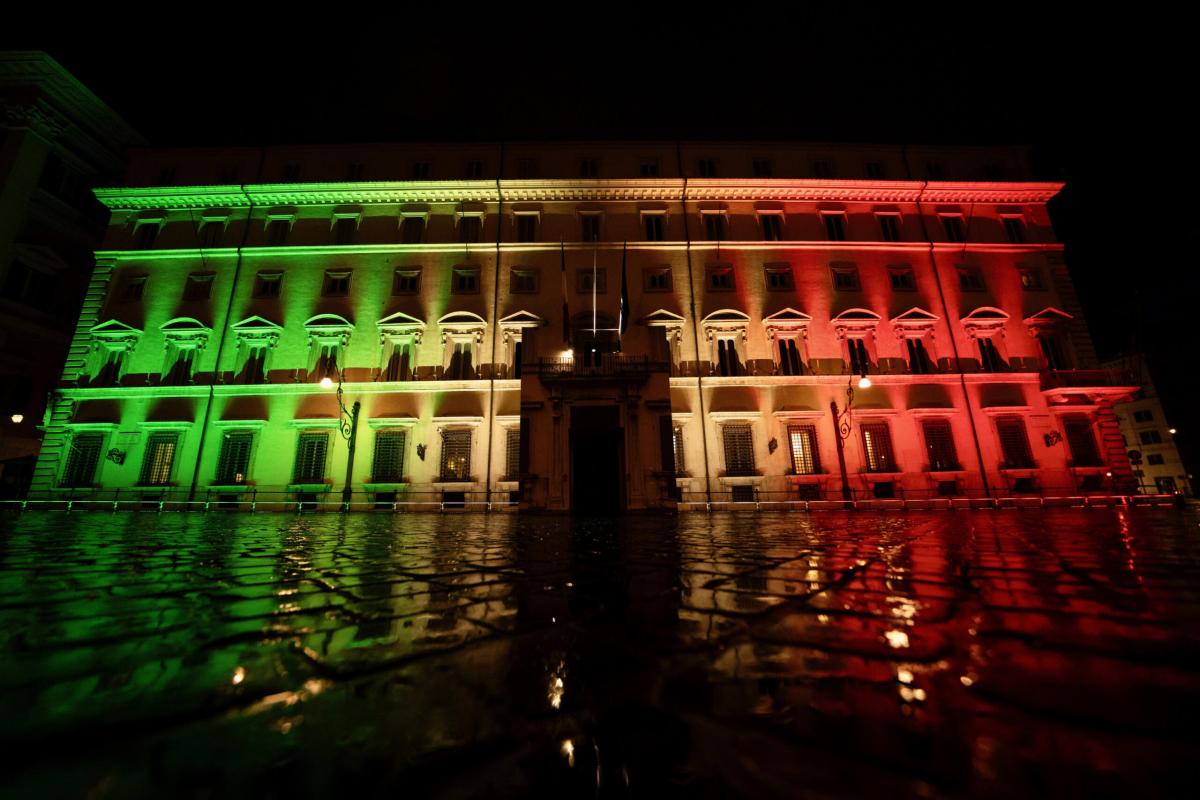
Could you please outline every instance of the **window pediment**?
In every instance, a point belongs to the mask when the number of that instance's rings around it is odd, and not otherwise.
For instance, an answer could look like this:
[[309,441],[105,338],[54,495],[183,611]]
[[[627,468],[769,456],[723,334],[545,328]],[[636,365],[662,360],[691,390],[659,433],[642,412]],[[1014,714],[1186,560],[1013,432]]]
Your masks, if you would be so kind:
[[1036,334],[1043,331],[1052,331],[1060,327],[1068,321],[1073,319],[1072,315],[1053,307],[1048,307],[1022,320]]
[[142,335],[143,331],[116,320],[111,319],[90,328],[89,332],[93,340],[94,346],[103,346],[109,350],[127,350],[136,345]]
[[319,314],[306,321],[304,325],[311,342],[323,344],[336,344],[345,346],[354,327],[352,323],[339,315],[333,314]]
[[503,328],[518,328],[539,327],[546,324],[545,320],[530,312],[524,310],[520,310],[500,319],[498,324]]
[[471,312],[459,311],[461,312],[452,312],[437,320],[441,333],[442,344],[446,344],[452,337],[460,339],[467,337],[471,338],[477,343],[482,343],[483,334],[486,328],[486,321],[478,315]]
[[380,333],[380,343],[385,344],[388,338],[411,337],[416,344],[420,344],[426,327],[423,321],[402,312],[397,312],[381,319],[376,323]]
[[251,344],[257,344],[274,348],[282,331],[282,327],[260,316],[255,315],[247,318],[231,326],[239,342]]
[[1010,317],[1006,312],[994,307],[979,307],[960,320],[970,338],[989,337],[1003,332]]
[[769,340],[774,340],[780,333],[788,333],[806,335],[812,318],[808,315],[793,308],[787,307],[764,318],[763,322]]
[[918,338],[930,333],[940,318],[926,310],[918,307],[914,307],[891,319],[891,323],[898,338]]
[[749,320],[749,316],[743,312],[732,309],[720,309],[706,316],[701,323],[706,337],[710,342],[720,333],[732,333],[740,335],[741,339],[745,342]]
[[640,320],[642,324],[650,326],[671,327],[682,326],[685,321],[683,317],[667,310],[661,308],[647,315]]
[[160,326],[160,331],[166,340],[179,349],[204,349],[208,342],[212,330],[195,319],[188,317],[172,319]]
[[864,337],[875,332],[882,318],[877,314],[867,309],[859,308],[851,308],[841,313],[830,321],[836,336],[840,339]]

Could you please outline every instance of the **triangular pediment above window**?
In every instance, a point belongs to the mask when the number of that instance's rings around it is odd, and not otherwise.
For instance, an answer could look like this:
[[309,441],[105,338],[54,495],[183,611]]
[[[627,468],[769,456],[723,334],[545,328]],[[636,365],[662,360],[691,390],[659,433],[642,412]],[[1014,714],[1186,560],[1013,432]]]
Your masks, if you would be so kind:
[[650,325],[665,326],[682,325],[685,321],[683,317],[665,309],[661,308],[643,317],[640,321],[642,325]]
[[1072,315],[1053,307],[1048,307],[1024,319],[1024,322],[1028,325],[1034,326],[1043,325],[1055,325],[1073,319]]
[[502,327],[515,328],[536,327],[545,325],[546,321],[540,317],[525,310],[520,310],[500,319],[498,324]]
[[892,318],[891,323],[897,335],[902,338],[920,338],[931,331],[940,318],[932,313],[919,307],[914,307]]
[[406,327],[419,327],[423,329],[425,326],[425,322],[403,312],[396,312],[379,320],[377,324],[380,328],[401,326]]
[[254,315],[238,322],[231,326],[232,330],[238,333],[259,332],[266,332],[271,331],[278,332],[283,330],[281,326],[260,316]]
[[380,335],[380,343],[385,345],[387,337],[411,337],[416,343],[420,345],[426,326],[425,322],[403,312],[396,312],[378,321],[377,325]]
[[924,309],[918,307],[914,307],[898,315],[891,320],[893,324],[926,323],[932,323],[938,321],[939,317]]
[[812,318],[808,315],[793,308],[787,307],[764,318],[763,320],[764,324],[769,324],[773,323],[777,325],[786,324],[806,325],[811,322]]
[[104,338],[132,336],[140,336],[143,331],[116,320],[111,319],[93,326],[89,331],[92,336]]

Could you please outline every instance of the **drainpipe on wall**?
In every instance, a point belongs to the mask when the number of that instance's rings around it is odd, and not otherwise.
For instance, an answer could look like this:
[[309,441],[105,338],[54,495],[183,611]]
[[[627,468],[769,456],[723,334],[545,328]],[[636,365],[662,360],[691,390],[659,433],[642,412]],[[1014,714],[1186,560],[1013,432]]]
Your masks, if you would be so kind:
[[685,251],[688,279],[688,293],[689,313],[692,323],[696,357],[699,419],[702,438],[702,449],[704,461],[704,480],[706,501],[711,507],[712,499],[709,468],[709,457],[707,443],[707,420],[705,416],[702,380],[703,376],[699,367],[700,361],[699,327],[697,317],[695,301],[695,288],[690,248],[691,246],[688,221],[687,204],[688,183],[682,158],[682,143],[677,140],[677,163],[682,185],[681,202],[685,241]]
[[485,494],[487,510],[491,511],[492,482],[491,484],[492,468],[493,442],[495,429],[495,394],[496,348],[498,333],[498,296],[501,277],[501,250],[503,223],[502,212],[503,198],[501,182],[504,163],[504,143],[501,142],[496,176],[497,202],[497,228],[495,250],[495,266],[493,283],[492,326],[490,357],[488,408],[487,420],[488,430],[485,482]]

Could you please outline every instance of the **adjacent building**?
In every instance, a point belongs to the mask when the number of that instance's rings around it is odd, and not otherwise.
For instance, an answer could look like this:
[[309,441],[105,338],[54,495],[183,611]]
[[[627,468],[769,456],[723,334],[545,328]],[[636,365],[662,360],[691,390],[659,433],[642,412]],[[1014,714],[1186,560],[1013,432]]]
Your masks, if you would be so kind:
[[1175,428],[1169,424],[1168,417],[1161,403],[1144,357],[1137,356],[1109,362],[1105,367],[1132,371],[1137,377],[1137,382],[1142,388],[1127,402],[1116,404],[1115,410],[1132,468],[1132,473],[1142,493],[1181,494],[1189,497],[1193,496],[1191,477],[1175,444]]
[[1061,184],[1031,181],[1020,149],[854,146],[813,143],[588,142],[142,151],[134,156],[124,187],[95,190],[113,215],[55,400],[33,486],[35,498],[240,507],[336,506],[410,508],[466,504],[556,510],[644,509],[719,503],[962,502],[1132,492],[1136,487],[1112,405],[1137,390],[1129,373],[1099,366],[1045,208]]

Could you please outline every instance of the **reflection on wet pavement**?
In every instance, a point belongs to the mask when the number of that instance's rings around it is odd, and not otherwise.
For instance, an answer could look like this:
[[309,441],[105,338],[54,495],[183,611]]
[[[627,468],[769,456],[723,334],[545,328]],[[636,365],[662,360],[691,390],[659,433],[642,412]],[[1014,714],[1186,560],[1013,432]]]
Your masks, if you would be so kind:
[[1192,512],[1099,511],[692,516],[591,520],[503,515],[29,515],[0,519],[0,738],[10,767],[0,779],[3,796],[340,796],[353,787],[408,796],[484,797],[552,793],[561,796],[976,796],[1165,794],[1190,783],[1200,702],[1200,519]]

